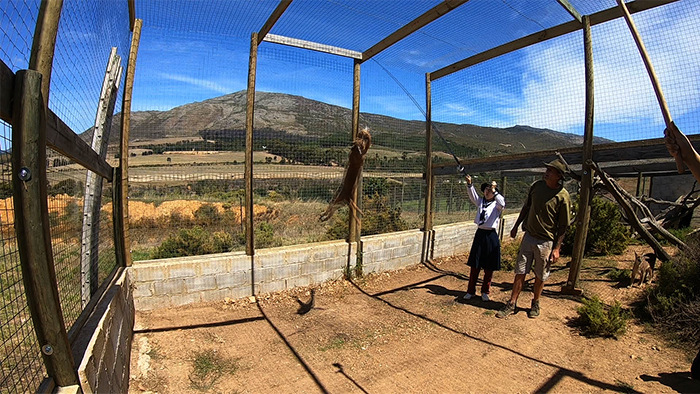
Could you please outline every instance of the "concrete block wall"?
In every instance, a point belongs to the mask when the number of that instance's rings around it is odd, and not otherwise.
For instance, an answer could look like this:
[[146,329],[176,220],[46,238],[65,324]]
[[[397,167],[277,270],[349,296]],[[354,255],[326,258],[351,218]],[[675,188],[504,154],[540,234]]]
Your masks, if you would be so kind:
[[[252,295],[251,276],[251,266],[254,265],[254,285],[256,294],[275,292],[297,287],[321,283],[331,279],[341,279],[346,268],[354,270],[356,262],[356,245],[338,240],[311,244],[257,250],[253,258],[242,252],[134,262],[129,271],[133,286],[134,303],[137,310],[146,310],[170,307],[202,302],[223,300],[227,297],[235,299]],[[366,273],[394,270],[421,263],[425,243],[423,230],[410,230],[400,232],[362,237],[362,270]],[[432,257],[437,258],[468,253],[476,230],[475,223],[465,223],[435,226],[432,238],[427,247],[432,249]],[[505,219],[507,233],[517,215],[509,215]]]
[[83,393],[127,393],[129,386],[130,351],[133,332],[135,312],[129,277],[125,269],[106,291],[104,296],[95,309],[95,313],[88,320],[83,329],[84,335],[78,336],[88,340],[84,347],[80,344],[74,345],[74,352],[79,348],[80,354],[74,356],[76,363],[79,363],[78,374],[81,389]]

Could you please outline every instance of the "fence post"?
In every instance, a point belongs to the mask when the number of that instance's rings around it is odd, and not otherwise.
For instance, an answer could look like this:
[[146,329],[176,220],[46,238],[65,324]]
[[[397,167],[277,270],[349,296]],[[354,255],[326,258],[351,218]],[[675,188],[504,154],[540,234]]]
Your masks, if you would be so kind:
[[594,100],[594,82],[591,28],[589,16],[583,16],[586,94],[585,119],[581,183],[581,189],[579,195],[579,210],[577,218],[575,237],[568,279],[565,285],[561,289],[561,293],[581,295],[581,290],[576,288],[579,276],[580,268],[584,253],[590,218],[590,203],[592,184],[591,161],[592,157]]
[[41,93],[42,85],[42,74],[31,70],[21,70],[16,73],[15,82],[13,116],[13,139],[12,166],[14,173],[12,178],[15,215],[15,227],[25,289],[34,327],[48,374],[58,386],[69,386],[78,384],[77,376],[60,303],[52,251],[47,196],[46,157],[46,106]]
[[116,237],[115,242],[115,253],[120,264],[127,267],[132,265],[132,260],[130,251],[128,193],[128,177],[129,141],[131,106],[136,61],[139,47],[142,24],[142,19],[136,19],[134,25],[127,67],[125,83],[122,102],[122,114],[120,148],[120,153],[119,178],[113,178],[113,188],[118,190],[117,199],[113,204],[118,204],[120,209],[114,209],[113,216],[118,212],[118,217],[112,219],[120,221],[120,226],[114,225],[115,231],[121,227],[121,232],[115,234]]
[[432,232],[433,232],[432,209],[432,201],[434,186],[434,178],[432,168],[432,134],[431,111],[431,87],[430,74],[426,74],[426,146],[425,150],[426,158],[425,172],[426,192],[424,210],[424,224],[423,228],[424,236],[421,262],[426,262],[432,258],[431,250],[433,249],[431,244],[433,239]]

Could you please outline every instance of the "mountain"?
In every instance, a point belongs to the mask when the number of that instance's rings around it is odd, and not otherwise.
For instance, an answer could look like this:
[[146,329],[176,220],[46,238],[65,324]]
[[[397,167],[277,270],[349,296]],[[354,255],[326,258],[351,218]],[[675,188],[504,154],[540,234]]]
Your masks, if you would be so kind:
[[[239,138],[245,129],[246,103],[246,91],[240,91],[235,93],[180,106],[167,111],[136,111],[131,114],[130,140],[133,142],[177,137],[198,139],[203,136],[207,138]],[[255,119],[255,130],[265,130],[266,135],[293,141],[334,140],[347,146],[352,114],[349,109],[312,100],[299,96],[278,93],[256,92]],[[450,144],[449,149],[439,135],[433,137],[433,150],[447,152],[451,150],[460,157],[473,157],[491,154],[504,154],[553,149],[581,145],[584,139],[577,135],[519,125],[507,128],[496,128],[465,124],[436,123],[435,127]],[[362,113],[360,119],[361,127],[368,126],[372,133],[374,146],[403,151],[423,152],[425,142],[425,122],[404,120],[376,114]],[[120,116],[114,116],[112,130],[120,130]],[[117,144],[118,132],[111,135],[110,144]],[[598,138],[595,143],[611,141]]]

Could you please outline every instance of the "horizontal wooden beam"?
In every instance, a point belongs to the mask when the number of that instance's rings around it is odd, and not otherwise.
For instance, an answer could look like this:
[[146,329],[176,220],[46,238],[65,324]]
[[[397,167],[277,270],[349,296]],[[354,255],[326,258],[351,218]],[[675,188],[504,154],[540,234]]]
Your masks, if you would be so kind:
[[0,60],[0,119],[10,124],[12,120],[12,100],[14,89],[14,74],[10,68],[5,63]]
[[66,156],[111,182],[113,178],[113,168],[103,159],[84,141],[65,124],[56,114],[49,110],[47,116],[47,145],[62,154]]
[[[556,153],[559,152],[570,165],[582,164],[582,147],[523,153],[512,155],[460,160],[468,173],[516,170],[528,170],[534,168],[542,168],[544,162],[548,162],[557,158]],[[618,143],[598,144],[593,146],[593,160],[599,164],[630,161],[645,161],[656,159],[671,158],[662,138],[652,139]],[[458,172],[455,164],[437,164],[433,166],[433,175],[452,175]],[[700,135],[689,135],[689,139],[697,149],[700,148]]]
[[367,50],[362,53],[362,62],[366,61],[416,31],[470,0],[446,0],[434,7],[417,18],[403,26]]
[[[514,51],[524,48],[528,46],[573,32],[582,29],[582,24],[574,20],[532,34],[499,46],[454,63],[428,74],[429,81],[433,81],[466,68]],[[634,13],[654,8],[663,5],[672,3],[679,0],[638,0],[627,4],[630,13]],[[623,16],[618,6],[590,15],[591,25],[603,23]]]
[[335,55],[356,59],[362,59],[362,53],[360,52],[332,46],[313,42],[304,40],[287,37],[273,34],[267,34],[263,41],[301,48]]
[[267,35],[274,25],[279,19],[290,5],[293,0],[281,0],[280,2],[258,33],[258,39],[257,44],[260,44]]

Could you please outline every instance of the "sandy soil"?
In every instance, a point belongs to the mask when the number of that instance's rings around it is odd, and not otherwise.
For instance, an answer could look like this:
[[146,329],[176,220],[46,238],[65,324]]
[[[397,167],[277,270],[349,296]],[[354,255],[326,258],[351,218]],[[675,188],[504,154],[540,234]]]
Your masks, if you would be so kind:
[[[700,382],[689,380],[689,367],[694,353],[675,348],[635,320],[620,338],[586,338],[572,323],[581,299],[560,294],[569,270],[559,265],[545,287],[541,317],[529,320],[527,313],[532,295],[528,288],[520,297],[518,313],[502,320],[493,316],[509,297],[513,276],[511,272],[496,272],[489,301],[460,299],[467,287],[466,257],[460,256],[393,272],[369,275],[355,282],[340,281],[248,299],[230,300],[175,309],[138,313],[131,357],[131,393],[153,392],[178,393],[201,391],[235,393],[449,393],[482,392],[507,393],[540,392],[569,393],[598,392],[700,392]],[[587,295],[597,294],[607,302],[617,300],[628,306],[642,290],[609,280],[603,274],[612,266],[631,268],[634,247],[623,256],[585,262],[580,282]],[[216,369],[204,378],[194,364],[203,351],[229,367]]]

